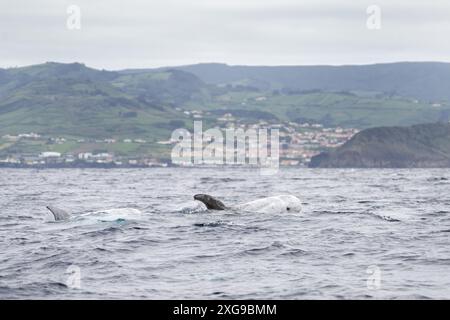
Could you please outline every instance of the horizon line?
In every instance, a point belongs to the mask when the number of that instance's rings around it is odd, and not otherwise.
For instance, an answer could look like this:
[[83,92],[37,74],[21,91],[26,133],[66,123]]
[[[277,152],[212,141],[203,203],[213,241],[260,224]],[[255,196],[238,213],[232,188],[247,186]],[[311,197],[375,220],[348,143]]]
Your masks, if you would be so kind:
[[0,67],[0,70],[4,70],[24,68],[52,63],[57,64],[63,64],[67,65],[72,64],[80,64],[92,69],[110,71],[140,70],[180,68],[185,67],[203,65],[222,65],[230,67],[281,67],[351,67],[364,66],[387,65],[391,64],[424,63],[446,64],[450,64],[450,61],[415,60],[401,60],[399,61],[365,63],[345,64],[232,64],[224,62],[199,62],[187,64],[152,66],[146,67],[144,66],[136,68],[120,68],[116,69],[114,68],[108,69],[100,67],[91,66],[83,62],[77,61],[70,62],[48,61],[37,63],[20,65],[5,67]]

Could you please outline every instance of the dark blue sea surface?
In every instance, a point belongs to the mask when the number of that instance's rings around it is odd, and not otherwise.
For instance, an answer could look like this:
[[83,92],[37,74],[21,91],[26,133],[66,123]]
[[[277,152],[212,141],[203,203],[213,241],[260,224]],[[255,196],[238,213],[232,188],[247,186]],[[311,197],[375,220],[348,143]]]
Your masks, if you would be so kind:
[[[450,170],[381,170],[285,169],[272,176],[261,176],[257,170],[243,169],[196,169],[165,168],[161,169],[66,169],[56,170],[0,169],[0,298],[7,299],[250,299],[409,299],[450,298]],[[273,195],[292,194],[303,200],[302,213],[267,213],[200,210],[193,198],[195,193],[208,193],[216,196],[230,206]],[[55,205],[73,213],[69,221],[54,222],[51,213],[46,210],[45,205]],[[143,214],[131,214],[91,213],[116,208],[138,208]]]

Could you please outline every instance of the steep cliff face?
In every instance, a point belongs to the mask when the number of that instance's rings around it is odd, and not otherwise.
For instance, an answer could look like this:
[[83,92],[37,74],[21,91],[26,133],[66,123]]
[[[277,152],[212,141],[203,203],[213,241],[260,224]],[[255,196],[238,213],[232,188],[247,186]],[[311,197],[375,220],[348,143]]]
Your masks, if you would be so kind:
[[320,154],[312,158],[310,167],[363,168],[415,168],[450,167],[450,124],[444,123],[438,123],[434,124],[429,124],[417,125],[409,127],[382,127],[363,130],[342,146],[330,152]]

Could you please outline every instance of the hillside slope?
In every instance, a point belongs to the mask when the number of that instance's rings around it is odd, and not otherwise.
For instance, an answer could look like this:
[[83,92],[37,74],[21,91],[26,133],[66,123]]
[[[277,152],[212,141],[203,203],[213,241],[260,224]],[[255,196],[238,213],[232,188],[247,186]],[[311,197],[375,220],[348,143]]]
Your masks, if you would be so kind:
[[190,95],[201,90],[203,83],[193,75],[180,71],[168,71],[163,73],[149,72],[134,79],[115,72],[94,70],[78,63],[69,64],[47,63],[42,65],[13,69],[1,70],[0,75],[0,134],[15,134],[32,131],[45,135],[63,135],[97,138],[120,137],[137,137],[148,136],[165,139],[177,125],[170,125],[174,120],[179,125],[181,121],[188,119],[184,114],[174,110],[173,105],[183,103],[190,99]]
[[178,67],[177,69],[189,72],[197,76],[206,83],[217,84],[240,83],[264,89],[273,89],[288,88],[293,90],[356,91],[367,91],[387,93],[427,101],[438,102],[444,100],[450,101],[450,63],[422,62],[404,62],[400,63],[392,63],[355,66],[231,66],[224,64],[200,64]]
[[312,158],[310,167],[364,168],[405,168],[422,167],[426,168],[437,167],[450,167],[450,124],[423,124],[409,127],[384,127],[367,129],[357,134],[350,140],[342,146],[330,152],[320,154]]

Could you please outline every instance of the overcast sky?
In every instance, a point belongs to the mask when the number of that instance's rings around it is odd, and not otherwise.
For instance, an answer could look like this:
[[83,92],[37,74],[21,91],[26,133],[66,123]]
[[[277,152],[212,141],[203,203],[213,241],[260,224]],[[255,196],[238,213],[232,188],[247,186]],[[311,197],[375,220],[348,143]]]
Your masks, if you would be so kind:
[[[81,62],[92,67],[110,69],[137,68],[190,64],[202,62],[221,62],[236,65],[267,65],[362,64],[397,61],[450,61],[450,0],[225,0],[36,0],[0,0],[0,67],[22,66],[50,61],[67,62]],[[381,8],[381,30],[371,30],[367,28],[367,7],[374,4]],[[77,5],[81,11],[81,29],[70,30],[67,26],[67,8],[71,5]]]

